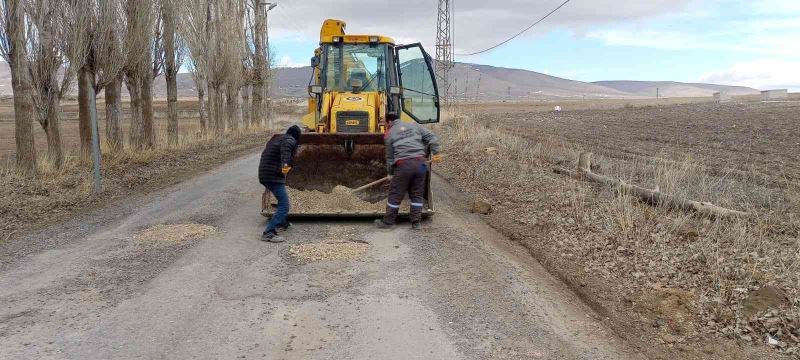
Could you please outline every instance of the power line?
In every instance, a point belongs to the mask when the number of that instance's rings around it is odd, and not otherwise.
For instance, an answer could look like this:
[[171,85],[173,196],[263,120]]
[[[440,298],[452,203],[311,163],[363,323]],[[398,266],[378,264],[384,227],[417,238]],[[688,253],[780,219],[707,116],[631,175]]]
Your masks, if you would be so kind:
[[540,19],[521,31],[509,38],[491,47],[476,52],[459,54],[454,54],[457,56],[472,56],[487,52],[497,48],[505,44],[521,35],[545,20],[553,14],[569,3],[572,0],[566,0],[560,5]]

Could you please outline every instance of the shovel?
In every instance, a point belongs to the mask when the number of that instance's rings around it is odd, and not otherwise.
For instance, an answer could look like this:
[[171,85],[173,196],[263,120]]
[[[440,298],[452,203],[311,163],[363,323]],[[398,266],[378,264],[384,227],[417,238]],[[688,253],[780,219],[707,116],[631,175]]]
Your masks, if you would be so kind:
[[[384,182],[389,180],[389,176],[380,179],[352,190],[351,191],[352,194],[354,194],[370,188],[383,183]],[[425,165],[429,166],[433,163],[431,161],[427,161]]]
[[383,183],[389,180],[388,176],[385,177],[380,179],[352,190],[351,191],[352,195],[362,191]]

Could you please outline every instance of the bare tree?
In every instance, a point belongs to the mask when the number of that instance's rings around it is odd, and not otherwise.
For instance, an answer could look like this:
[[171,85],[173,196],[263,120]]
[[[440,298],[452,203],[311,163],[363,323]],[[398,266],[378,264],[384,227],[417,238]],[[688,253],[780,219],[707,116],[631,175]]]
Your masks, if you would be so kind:
[[143,89],[147,88],[146,83],[152,84],[151,42],[153,25],[153,5],[151,0],[125,0],[125,11],[127,22],[126,26],[128,35],[125,44],[141,51],[129,52],[124,69],[126,86],[130,95],[131,125],[129,133],[131,147],[138,148],[146,147],[149,141],[145,127],[143,97],[147,94],[143,94]]
[[124,3],[119,0],[108,0],[102,10],[100,22],[105,25],[98,32],[98,38],[94,41],[95,49],[95,54],[92,58],[96,64],[95,68],[99,69],[99,74],[96,78],[96,91],[104,86],[106,125],[105,129],[106,135],[106,140],[113,152],[122,150],[124,142],[121,123],[122,119],[122,85],[124,78],[123,70],[130,51],[137,51],[130,42],[128,31],[127,20]]
[[28,42],[32,58],[30,72],[33,85],[36,89],[33,99],[37,109],[37,119],[46,133],[48,146],[48,158],[57,169],[64,164],[64,153],[61,134],[60,113],[60,103],[70,88],[75,76],[75,70],[67,59],[72,56],[79,57],[84,56],[89,47],[84,38],[84,17],[78,16],[74,13],[74,8],[67,6],[65,2],[54,0],[26,0],[26,5],[31,21]]
[[250,0],[253,11],[251,18],[253,18],[253,24],[251,32],[253,48],[252,49],[253,65],[252,82],[253,80],[251,100],[251,124],[263,124],[264,120],[264,104],[265,85],[267,73],[266,69],[267,63],[266,33],[267,29],[266,16],[266,12],[263,1],[259,0]]
[[210,127],[216,136],[224,133],[225,129],[223,115],[222,88],[224,84],[222,54],[220,37],[221,25],[219,6],[219,0],[209,0],[207,4],[207,33],[209,44],[209,53],[207,59],[207,75],[206,77],[208,86],[210,115]]
[[249,78],[249,76],[245,75],[244,80],[244,85],[242,86],[240,91],[241,95],[241,113],[242,123],[245,128],[248,128],[252,126],[250,114],[251,105],[250,100],[250,95],[252,88],[252,84]]
[[181,33],[186,42],[189,54],[188,64],[197,90],[198,104],[201,132],[204,133],[208,130],[208,117],[205,98],[207,83],[209,48],[209,36],[210,32],[209,23],[210,17],[208,16],[210,4],[208,0],[182,0],[183,2],[181,7],[182,23]]
[[70,17],[77,19],[75,29],[81,37],[74,40],[89,47],[84,51],[72,51],[66,53],[71,67],[77,68],[78,77],[79,132],[82,158],[87,160],[91,147],[91,139],[90,114],[97,111],[92,97],[109,84],[106,94],[106,133],[112,148],[118,150],[122,145],[122,137],[120,124],[122,71],[127,65],[128,54],[137,54],[141,51],[136,45],[135,37],[131,37],[126,0],[71,0],[62,2],[67,10]]
[[236,15],[227,18],[227,23],[226,27],[230,35],[225,42],[224,53],[226,84],[227,116],[227,122],[232,130],[238,131],[242,116],[242,111],[239,103],[241,88],[247,84],[245,66],[248,56],[246,44],[246,34],[247,30],[245,24],[246,5],[244,0],[232,0],[228,2],[230,12],[227,13]]
[[35,90],[30,77],[27,43],[28,35],[26,31],[28,18],[25,13],[23,0],[1,0],[0,5],[1,16],[0,21],[0,51],[11,69],[12,83],[12,89],[14,94],[16,163],[20,171],[26,174],[36,174],[37,170],[35,145],[33,134],[33,122],[36,117],[36,111],[33,99]]
[[167,89],[168,124],[167,128],[168,138],[168,144],[173,145],[178,145],[178,127],[177,104],[177,87],[178,61],[176,33],[178,26],[178,17],[176,0],[162,0],[162,5],[161,9],[164,27],[164,36],[163,41],[164,45],[165,67],[164,71]]

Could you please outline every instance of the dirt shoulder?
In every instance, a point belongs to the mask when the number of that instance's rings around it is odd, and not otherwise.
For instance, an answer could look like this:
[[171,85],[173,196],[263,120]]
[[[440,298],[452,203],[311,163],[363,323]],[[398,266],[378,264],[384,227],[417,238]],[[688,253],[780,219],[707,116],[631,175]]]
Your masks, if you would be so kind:
[[[447,155],[437,171],[450,182],[475,198],[490,203],[493,211],[484,217],[492,226],[523,246],[552,273],[565,282],[606,320],[607,325],[650,358],[725,359],[776,358],[796,356],[797,325],[791,272],[777,273],[780,262],[789,258],[780,254],[796,254],[791,231],[767,232],[756,238],[753,233],[760,225],[734,221],[710,220],[651,207],[607,189],[553,174],[553,166],[573,166],[570,161],[556,160],[559,154],[564,160],[580,152],[580,145],[565,143],[554,145],[473,123],[465,127],[446,125],[439,128]],[[765,345],[768,336],[779,342],[775,345]],[[536,131],[530,125],[524,133]]]
[[152,191],[174,184],[225,163],[234,158],[250,153],[263,146],[272,134],[266,131],[252,131],[245,134],[230,134],[218,139],[197,141],[175,148],[147,150],[136,153],[127,152],[117,156],[104,153],[102,171],[102,193],[92,194],[91,166],[87,164],[68,164],[64,170],[44,172],[34,179],[23,177],[7,170],[0,172],[0,242],[5,241],[26,231],[64,220],[91,209],[136,194]]

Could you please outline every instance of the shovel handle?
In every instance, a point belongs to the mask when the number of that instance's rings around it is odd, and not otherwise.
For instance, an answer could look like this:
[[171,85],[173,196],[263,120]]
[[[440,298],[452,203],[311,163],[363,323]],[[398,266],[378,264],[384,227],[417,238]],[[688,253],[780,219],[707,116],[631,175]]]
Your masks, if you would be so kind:
[[390,179],[389,178],[388,176],[385,177],[360,187],[352,190],[351,193],[356,193],[372,187],[380,184]]
[[[389,176],[385,177],[377,180],[365,185],[352,190],[351,193],[356,193],[375,186],[389,180]],[[433,162],[427,160],[426,165],[430,166]]]

